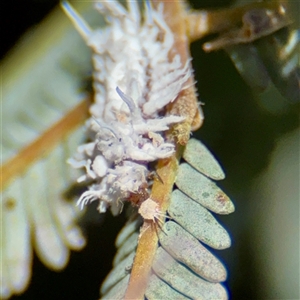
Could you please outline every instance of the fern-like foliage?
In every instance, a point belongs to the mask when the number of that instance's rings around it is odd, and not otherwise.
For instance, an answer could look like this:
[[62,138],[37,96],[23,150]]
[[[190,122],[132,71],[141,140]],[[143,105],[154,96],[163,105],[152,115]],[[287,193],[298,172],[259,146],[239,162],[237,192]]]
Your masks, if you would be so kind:
[[[21,293],[26,288],[31,276],[31,262],[34,249],[43,263],[51,269],[60,270],[67,264],[70,250],[79,250],[84,246],[85,240],[75,223],[81,214],[72,201],[65,201],[65,192],[76,180],[78,173],[65,167],[65,161],[72,155],[79,144],[86,141],[86,134],[81,126],[88,116],[89,101],[77,96],[82,76],[90,70],[89,60],[90,54],[71,29],[60,25],[60,33],[49,40],[52,44],[50,52],[37,55],[31,60],[27,60],[27,53],[34,51],[32,45],[40,44],[38,38],[30,39],[31,46],[22,46],[19,52],[4,64],[3,102],[2,121],[8,129],[2,132],[1,207],[1,256],[2,264],[0,297],[5,299],[16,293]],[[225,299],[229,296],[221,283],[226,280],[226,269],[215,256],[210,253],[209,248],[221,250],[230,246],[230,238],[227,232],[217,221],[212,213],[227,214],[234,210],[233,204],[212,180],[224,179],[224,174],[216,161],[204,145],[193,139],[189,141],[190,133],[201,125],[203,116],[198,111],[193,79],[188,69],[182,68],[180,83],[174,102],[159,113],[179,116],[185,122],[169,122],[168,124],[176,123],[164,137],[174,143],[174,153],[164,159],[159,159],[154,169],[156,173],[149,196],[158,206],[156,219],[143,219],[135,212],[118,237],[116,243],[118,250],[113,263],[113,269],[102,285],[101,292],[105,299],[139,298],[156,299]],[[166,33],[165,22],[174,38],[174,53],[170,53],[170,62],[178,53],[183,67],[189,64],[189,43],[211,33],[221,33],[217,39],[204,44],[204,50],[209,51],[224,48],[229,54],[244,78],[255,87],[264,88],[270,77],[262,76],[260,71],[266,67],[272,80],[278,85],[281,93],[293,100],[298,100],[298,81],[296,64],[288,64],[299,41],[298,31],[293,28],[289,33],[290,47],[284,47],[281,30],[292,22],[285,5],[279,1],[247,5],[243,7],[210,12],[188,10],[184,2],[164,3],[161,7],[154,1],[153,6],[164,19],[159,29]],[[254,46],[248,44],[267,35],[277,44],[271,58],[263,56],[268,39]],[[46,36],[56,23],[57,11],[35,36]],[[119,95],[126,106],[125,115],[132,108],[130,100],[119,89]],[[92,24],[99,17],[90,9],[83,13]],[[126,17],[127,9],[121,5],[115,13],[121,18]],[[137,7],[128,1],[128,7],[133,17],[139,14]],[[154,102],[146,108],[148,112],[166,106]],[[146,10],[150,14],[141,17],[151,21],[151,3],[146,1]],[[271,61],[281,55],[282,63],[273,68]],[[250,65],[257,75],[255,82],[247,70]],[[168,83],[168,71],[160,79]],[[163,34],[157,36],[157,42],[162,42]],[[88,31],[84,30],[80,33],[85,36]],[[282,75],[287,79],[281,84]],[[78,68],[74,72],[74,61]],[[10,74],[15,67],[18,71]],[[144,199],[139,199],[139,207]],[[258,16],[261,22],[255,22]]]
[[[0,297],[4,299],[24,291],[30,281],[33,255],[33,250],[47,267],[53,270],[62,270],[68,262],[71,250],[81,250],[85,245],[85,238],[76,223],[82,213],[76,206],[72,198],[67,197],[67,191],[79,175],[67,167],[66,161],[72,154],[74,149],[84,138],[84,131],[80,126],[88,115],[88,100],[84,100],[85,96],[78,93],[82,83],[82,75],[90,70],[89,51],[80,42],[67,22],[61,22],[61,32],[48,38],[48,42],[53,46],[45,51],[41,38],[48,35],[49,27],[60,19],[62,13],[57,9],[44,23],[16,52],[7,57],[2,66],[3,74],[1,108],[2,123],[5,127],[1,135],[1,152],[2,156],[1,177],[1,288]],[[34,45],[42,45],[39,53]],[[74,72],[73,62],[76,62],[77,72]],[[78,52],[72,52],[72,47],[76,48]],[[70,76],[70,65],[73,71]]]
[[[220,250],[230,247],[230,236],[209,211],[221,214],[228,214],[234,211],[234,206],[227,196],[221,191],[211,179],[224,179],[224,173],[217,162],[204,145],[195,139],[190,139],[183,153],[183,157],[186,161],[179,166],[176,182],[176,187],[170,196],[170,202],[167,209],[168,217],[159,234],[159,241],[157,247],[153,249],[155,253],[151,268],[151,272],[145,293],[146,299],[227,299],[227,291],[220,283],[226,280],[226,270],[222,264],[204,245]],[[123,299],[129,282],[131,270],[139,238],[137,231],[140,221],[137,216],[128,222],[118,236],[116,243],[118,250],[113,263],[113,269],[104,282],[101,289],[104,299]]]

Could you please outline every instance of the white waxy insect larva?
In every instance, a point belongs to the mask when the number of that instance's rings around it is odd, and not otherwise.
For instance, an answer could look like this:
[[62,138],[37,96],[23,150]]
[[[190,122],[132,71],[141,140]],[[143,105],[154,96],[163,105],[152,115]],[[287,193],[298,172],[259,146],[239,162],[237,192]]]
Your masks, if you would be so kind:
[[[190,60],[182,61],[178,53],[173,55],[174,35],[165,21],[161,3],[157,8],[153,8],[149,2],[145,2],[145,9],[141,12],[137,2],[127,0],[127,9],[117,1],[96,3],[96,9],[106,16],[108,27],[93,30],[67,2],[62,2],[63,9],[92,51],[94,67],[94,83],[95,101],[91,107],[90,112],[92,116],[86,124],[89,138],[93,141],[83,145],[70,162],[76,167],[85,167],[87,173],[79,179],[85,180],[88,185],[92,179],[93,184],[88,186],[89,190],[82,194],[77,205],[83,205],[95,200],[99,200],[99,211],[104,213],[109,206],[116,215],[120,210],[119,201],[130,201],[137,206],[149,196],[152,184],[148,177],[151,171],[151,162],[170,157],[175,152],[175,143],[166,137],[166,133],[173,125],[183,122],[186,118],[178,113],[167,113],[165,109],[167,105],[173,102],[182,90],[186,89],[189,85],[189,79],[192,73]],[[156,223],[160,222],[161,213],[149,199],[140,207],[141,213],[145,220],[149,219]]]

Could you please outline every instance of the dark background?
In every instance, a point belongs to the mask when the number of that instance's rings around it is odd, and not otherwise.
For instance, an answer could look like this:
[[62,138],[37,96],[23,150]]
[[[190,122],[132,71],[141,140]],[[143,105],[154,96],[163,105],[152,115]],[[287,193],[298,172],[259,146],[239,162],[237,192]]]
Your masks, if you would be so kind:
[[[254,258],[251,252],[251,229],[249,225],[249,186],[252,180],[266,168],[276,140],[285,133],[290,131],[298,126],[298,117],[299,105],[293,105],[282,114],[272,115],[263,110],[255,100],[251,90],[243,81],[225,52],[221,51],[207,55],[201,50],[202,40],[193,44],[191,48],[200,100],[205,103],[204,109],[206,117],[205,124],[197,136],[216,153],[226,171],[227,179],[219,185],[231,196],[236,206],[236,212],[229,216],[219,218],[232,235],[233,245],[230,249],[216,253],[223,260],[228,267],[229,275],[228,284],[232,299],[258,299],[258,287]],[[57,273],[48,270],[35,257],[34,261],[32,281],[27,291],[22,295],[12,299],[99,299],[99,286],[111,267],[111,262],[114,255],[114,238],[124,223],[124,215],[114,218],[108,213],[103,219],[97,216],[90,222],[85,224],[88,244],[84,251],[79,253],[72,253],[70,263],[64,271]],[[1,57],[16,43],[23,33],[40,22],[58,2],[53,0],[37,0],[27,1],[16,0],[1,2],[1,26],[2,30]],[[230,1],[208,1],[193,1],[193,6],[197,8],[226,6]]]
[[[19,38],[29,29],[34,26],[37,26],[38,24],[59,2],[58,0],[15,0],[11,1],[1,1],[1,18],[0,18],[2,42],[1,43],[1,48],[0,57],[2,58],[9,49],[12,48]],[[211,1],[207,0],[201,1],[195,1],[191,1],[194,7],[199,8],[218,6],[227,6],[225,5],[231,2],[227,0]]]
[[1,1],[1,16],[0,20],[1,24],[1,34],[2,38],[1,47],[1,59],[9,49],[12,48],[19,38],[30,28],[37,25],[59,2],[54,0],[34,0],[28,1],[15,0],[11,1]]

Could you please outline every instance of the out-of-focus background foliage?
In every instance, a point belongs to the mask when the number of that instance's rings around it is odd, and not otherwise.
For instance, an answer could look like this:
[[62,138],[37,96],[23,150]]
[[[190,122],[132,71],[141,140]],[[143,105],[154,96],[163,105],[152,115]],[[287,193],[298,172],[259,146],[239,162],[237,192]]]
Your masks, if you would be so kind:
[[[193,43],[191,49],[200,100],[205,103],[204,110],[206,119],[203,127],[194,135],[203,141],[218,157],[228,177],[220,184],[226,193],[232,198],[236,206],[236,213],[221,218],[217,217],[231,233],[233,241],[232,248],[216,253],[224,260],[229,272],[228,286],[232,299],[299,299],[299,147],[299,102],[291,104],[277,100],[278,94],[271,93],[268,100],[264,102],[246,85],[228,56],[223,50],[207,54],[202,49],[203,40]],[[34,261],[32,282],[28,290],[22,295],[12,299],[96,299],[99,295],[99,285],[109,271],[114,253],[113,240],[125,221],[124,215],[114,218],[108,213],[103,220],[100,216],[91,214],[89,220],[83,222],[88,239],[88,244],[84,251],[79,253],[72,253],[71,260],[66,270],[59,273],[48,271],[35,257]],[[1,58],[13,46],[25,31],[33,29],[58,2],[53,0],[29,1],[6,1],[2,6],[2,37]],[[191,4],[196,8],[226,7],[231,1],[195,1]],[[272,109],[272,98],[277,108]],[[95,211],[91,204],[89,211]],[[54,30],[59,30],[59,23]],[[278,110],[277,102],[281,103]]]

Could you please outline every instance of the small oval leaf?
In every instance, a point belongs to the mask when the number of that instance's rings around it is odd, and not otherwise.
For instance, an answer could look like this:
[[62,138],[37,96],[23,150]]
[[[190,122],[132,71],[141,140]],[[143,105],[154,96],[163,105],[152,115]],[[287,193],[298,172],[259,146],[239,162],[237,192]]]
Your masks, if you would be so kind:
[[208,177],[217,180],[221,180],[225,178],[225,175],[221,167],[218,162],[212,154],[202,142],[193,138],[192,137],[187,144],[183,153],[183,158],[192,166],[197,170]]
[[176,190],[172,193],[170,205],[168,211],[173,220],[180,224],[183,228],[192,234],[197,239],[213,248],[218,249],[225,249],[229,247],[231,243],[229,235],[225,229],[220,225],[209,211],[198,203],[194,201],[179,190]]
[[226,194],[212,181],[194,169],[189,165],[184,163],[179,166],[176,182],[177,187],[186,194],[199,203],[208,209],[219,214],[228,214],[234,212],[234,205]]
[[192,269],[196,273],[203,278],[212,282],[221,282],[226,280],[227,274],[226,270],[222,263],[202,245],[199,241],[186,231],[179,225],[174,222],[170,221],[164,224],[162,231],[159,235],[159,240],[163,248],[174,258],[185,265]]

